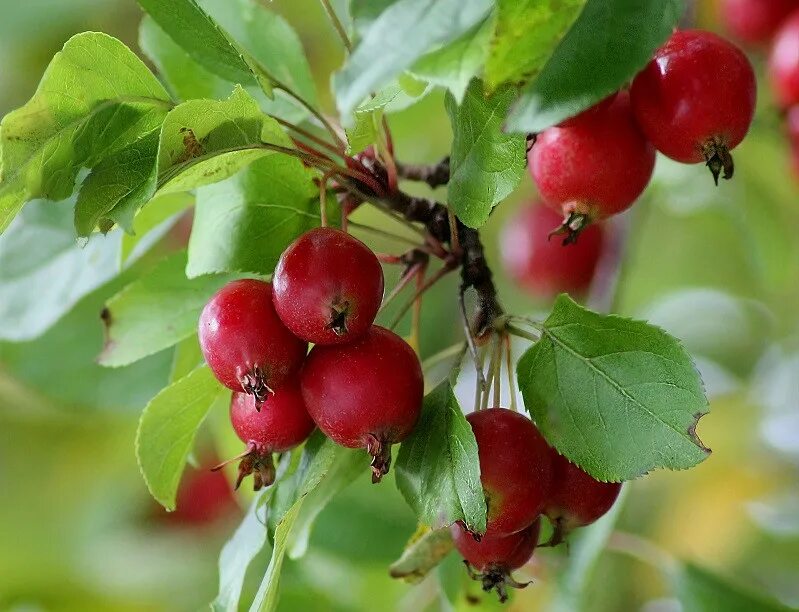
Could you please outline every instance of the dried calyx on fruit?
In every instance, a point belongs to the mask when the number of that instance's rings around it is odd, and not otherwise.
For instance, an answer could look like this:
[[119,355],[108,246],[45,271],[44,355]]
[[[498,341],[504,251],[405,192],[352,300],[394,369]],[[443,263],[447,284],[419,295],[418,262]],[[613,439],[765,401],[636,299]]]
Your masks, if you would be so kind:
[[214,468],[216,470],[233,461],[240,460],[238,475],[235,486],[237,490],[243,479],[250,474],[254,474],[254,490],[258,490],[273,483],[275,479],[275,469],[272,454],[288,451],[304,442],[314,430],[315,424],[309,415],[303,402],[298,383],[294,381],[285,385],[265,400],[260,411],[255,410],[255,397],[244,393],[234,393],[231,398],[230,411],[230,421],[237,435],[247,446],[244,453]]
[[646,139],[634,120],[628,92],[620,91],[610,102],[604,101],[560,125],[549,128],[540,133],[528,154],[530,171],[544,202],[564,216],[563,224],[552,233],[565,234],[564,244],[574,242],[579,234],[588,224],[622,212],[632,205],[649,183],[655,164],[655,149]]
[[371,326],[380,307],[384,285],[383,272],[377,257],[365,244],[341,230],[327,227],[312,230],[299,237],[281,255],[273,276],[273,299],[276,310],[282,321],[291,332],[303,340],[317,344],[339,344],[349,342],[363,335]]
[[287,380],[299,371],[307,351],[307,344],[292,334],[283,324],[276,313],[272,300],[272,284],[258,280],[244,279],[229,283],[213,296],[204,308],[200,316],[198,333],[200,345],[206,361],[218,380],[233,391],[240,391],[254,396],[256,409],[265,401],[270,392],[280,388]]
[[414,350],[399,336],[382,327],[372,326],[362,337],[351,343],[339,345],[316,345],[309,354],[302,372],[301,381],[302,394],[309,413],[323,433],[340,445],[351,448],[365,448],[372,457],[372,481],[377,482],[388,472],[391,460],[391,445],[405,439],[414,428],[421,410],[424,384],[421,366]]
[[481,582],[484,591],[496,590],[501,602],[507,601],[507,587],[524,588],[530,583],[519,583],[512,578],[511,572],[524,566],[531,558],[538,542],[540,527],[540,519],[536,519],[532,524],[525,529],[509,535],[493,535],[488,532],[479,541],[459,522],[452,525],[450,529],[457,550],[463,557],[471,578]]
[[719,175],[726,179],[733,177],[734,165],[731,152],[745,137],[753,118],[756,99],[756,83],[753,69],[745,54],[730,42],[712,33],[699,30],[676,31],[655,54],[653,59],[635,78],[631,88],[631,100],[636,119],[647,137],[660,152],[677,161],[685,163],[706,163],[717,184]]

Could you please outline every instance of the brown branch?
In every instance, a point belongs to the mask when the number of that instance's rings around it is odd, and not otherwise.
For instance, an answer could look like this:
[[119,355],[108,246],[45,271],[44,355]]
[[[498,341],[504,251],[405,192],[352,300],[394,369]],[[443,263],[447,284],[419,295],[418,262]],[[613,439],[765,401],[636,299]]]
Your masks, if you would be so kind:
[[402,178],[415,181],[427,183],[432,188],[447,184],[450,178],[450,158],[446,157],[437,164],[431,165],[404,164],[396,162],[397,175]]

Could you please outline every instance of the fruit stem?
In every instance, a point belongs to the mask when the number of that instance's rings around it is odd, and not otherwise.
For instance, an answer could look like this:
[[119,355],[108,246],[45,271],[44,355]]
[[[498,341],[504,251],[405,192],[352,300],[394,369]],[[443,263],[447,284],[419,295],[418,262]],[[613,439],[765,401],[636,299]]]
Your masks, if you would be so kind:
[[307,139],[326,149],[332,153],[338,156],[344,157],[344,153],[332,144],[320,138],[308,131],[300,127],[295,124],[274,115],[267,115],[283,126],[293,131]]
[[[419,286],[411,299],[405,303],[387,329],[393,330],[399,323],[407,312],[421,296],[442,278],[455,269],[455,265],[446,263],[442,267],[425,282]],[[420,273],[424,274],[424,267]]]
[[479,407],[481,403],[481,395],[487,384],[484,375],[482,361],[478,352],[474,338],[472,334],[465,303],[465,292],[462,287],[459,291],[459,311],[468,348],[474,364],[476,376],[475,408]]
[[493,373],[493,382],[494,388],[493,403],[493,407],[501,407],[501,387],[502,351],[502,346],[503,342],[500,334],[497,334],[495,341],[494,357],[496,361],[495,369]]
[[527,331],[509,323],[504,327],[509,333],[518,337],[526,339],[532,342],[538,342],[540,337],[531,332]]
[[513,369],[512,350],[511,339],[509,333],[504,333],[503,337],[505,345],[506,361],[506,370],[509,388],[510,400],[510,407],[512,411],[516,412],[518,411],[516,395],[515,375]]

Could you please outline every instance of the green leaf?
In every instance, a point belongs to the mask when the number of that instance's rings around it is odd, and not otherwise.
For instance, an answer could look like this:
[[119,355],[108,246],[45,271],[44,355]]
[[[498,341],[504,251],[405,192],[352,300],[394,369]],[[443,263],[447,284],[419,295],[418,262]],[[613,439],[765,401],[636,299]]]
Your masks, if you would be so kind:
[[177,491],[181,476],[198,429],[214,402],[225,392],[206,365],[199,367],[186,376],[160,391],[145,408],[141,416],[136,437],[136,455],[142,475],[152,496],[168,510],[174,510]]
[[542,338],[523,355],[517,366],[519,385],[526,405],[546,439],[562,454],[601,481],[628,481],[656,468],[685,469],[702,462],[710,452],[700,441],[695,431],[698,419],[709,411],[701,380],[690,358],[678,341],[661,330],[644,322],[631,320],[612,315],[600,315],[583,308],[562,294],[541,329]]
[[414,511],[420,522],[434,527],[447,526],[462,519],[469,529],[484,534],[486,526],[486,506],[481,482],[476,442],[472,431],[458,404],[449,382],[444,382],[426,396],[419,422],[414,431],[401,445],[395,470],[397,485],[404,498]]
[[496,25],[491,44],[491,51],[485,64],[485,79],[488,91],[492,91],[505,83],[510,83],[518,86],[529,81],[537,75],[550,57],[555,48],[584,7],[587,0],[498,0]]
[[228,100],[223,101],[205,100],[194,100],[181,104],[168,114],[163,124],[158,161],[160,194],[191,189],[226,179],[256,159],[274,153],[260,145],[268,143],[289,147],[293,146],[276,121],[262,113],[254,99],[238,85]]
[[186,192],[181,192],[157,197],[144,207],[140,209],[133,222],[132,233],[123,234],[120,259],[124,263],[135,258],[140,254],[145,251],[162,237],[173,227],[173,222],[177,219],[177,215],[194,204],[194,197]]
[[[387,8],[371,23],[342,69],[334,78],[334,86],[338,107],[342,115],[346,115],[373,91],[384,85],[414,63],[417,59],[437,46],[453,41],[484,19],[493,4],[488,0],[399,0]],[[353,15],[358,10],[353,5]]]
[[153,62],[172,93],[181,100],[202,99],[225,99],[233,88],[233,83],[208,71],[198,63],[161,28],[148,14],[141,22],[139,32],[139,46],[147,57]]
[[169,378],[170,382],[174,382],[186,376],[204,362],[204,358],[201,349],[197,335],[192,334],[175,345],[171,368]]
[[536,80],[526,88],[508,118],[507,129],[519,132],[538,132],[582,111],[625,85],[650,59],[654,51],[669,37],[683,12],[683,0],[588,0],[584,10],[556,49]]
[[82,184],[75,208],[75,226],[79,236],[88,236],[113,208],[118,208],[115,217],[127,231],[132,231],[133,216],[138,209],[151,199],[155,192],[157,181],[156,163],[158,154],[159,132],[156,130],[115,153],[105,158],[96,165]]
[[447,88],[452,94],[460,105],[471,79],[480,71],[488,52],[491,36],[494,29],[494,22],[492,18],[488,18],[451,43],[418,59],[410,69],[411,73],[432,84]]
[[222,272],[251,272],[265,275],[271,274],[282,252],[297,236],[320,224],[318,187],[312,182],[313,173],[298,160],[284,155],[275,155],[259,160],[243,171],[224,181],[198,190],[194,224],[189,246],[187,273],[189,277]]
[[390,565],[389,572],[392,578],[402,579],[412,584],[420,583],[433,568],[437,566],[454,548],[454,544],[449,527],[432,530],[420,527],[421,535],[417,533],[405,549],[399,559]]
[[2,150],[2,181],[0,185],[0,233],[28,200],[42,198],[58,201],[71,196],[80,168],[92,167],[105,157],[122,149],[158,127],[172,104],[166,91],[140,60],[118,40],[100,33],[84,33],[71,38],[50,63],[34,96],[25,106],[8,114],[0,127]]
[[142,7],[167,34],[195,60],[210,72],[229,81],[243,85],[254,84],[256,79],[250,66],[242,55],[216,23],[200,8],[194,0],[138,0]]
[[243,520],[229,540],[225,543],[219,558],[219,591],[210,608],[215,612],[237,612],[247,570],[251,563],[267,543],[267,528],[266,524],[269,508],[266,502],[271,496],[273,487],[261,491],[252,502]]
[[704,568],[693,564],[686,564],[679,569],[676,578],[676,590],[684,612],[716,612],[722,610],[726,612],[787,612],[792,609],[765,595],[743,588],[740,584],[729,582]]
[[108,301],[103,317],[106,328],[106,344],[99,358],[100,365],[115,367],[129,364],[173,345],[196,332],[199,315],[206,302],[222,285],[231,280],[229,276],[208,276],[195,279],[186,279],[185,270],[187,258],[185,250],[166,258],[144,277],[130,284]]
[[83,296],[91,292],[118,273],[116,262],[120,246],[119,233],[92,236],[82,247],[76,242],[70,207],[40,200],[30,203],[12,223],[7,232],[0,237],[0,314],[0,338],[17,341],[32,339],[43,333],[74,306]]
[[512,87],[505,87],[486,98],[481,81],[474,80],[469,87],[461,105],[456,105],[454,97],[448,94],[445,102],[453,130],[453,141],[450,161],[451,177],[448,186],[448,202],[458,217],[468,226],[478,228],[486,222],[493,207],[510,194],[520,182],[526,170],[526,141],[522,134],[503,134],[502,126],[506,112],[515,96]]
[[[275,493],[272,516],[275,520],[275,526],[272,556],[270,562],[251,607],[251,612],[271,612],[276,609],[279,592],[280,575],[283,562],[295,524],[301,519],[303,506],[307,499],[315,500],[317,504],[327,500],[351,481],[340,478],[342,474],[352,474],[353,461],[365,460],[363,453],[340,447],[317,431],[306,443],[296,471],[288,478],[280,482]],[[321,495],[314,490],[321,487],[327,489]]]

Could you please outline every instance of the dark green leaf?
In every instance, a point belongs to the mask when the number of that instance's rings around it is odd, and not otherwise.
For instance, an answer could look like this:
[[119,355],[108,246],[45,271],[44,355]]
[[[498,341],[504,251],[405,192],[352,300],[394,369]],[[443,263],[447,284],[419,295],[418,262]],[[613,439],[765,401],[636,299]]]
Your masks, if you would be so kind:
[[678,571],[676,578],[676,587],[678,596],[684,612],[771,612],[788,612],[792,609],[765,595],[751,591],[738,584],[730,582],[697,565],[687,564]]
[[94,235],[83,247],[77,243],[72,221],[72,212],[68,206],[44,201],[35,201],[25,208],[0,239],[0,320],[4,322],[0,329],[0,338],[18,341],[34,338],[42,333],[73,307],[80,298],[97,288],[118,273],[117,262],[121,238],[117,232],[106,236]]
[[[437,46],[453,41],[469,30],[487,15],[493,4],[488,0],[398,0],[386,9],[371,23],[342,69],[334,78],[334,86],[338,107],[342,115],[347,115],[373,91],[380,88],[413,64],[417,59]],[[353,6],[353,14],[358,10]]]
[[313,173],[298,160],[284,155],[274,155],[257,161],[243,171],[224,181],[198,190],[194,224],[190,242],[187,272],[189,277],[221,272],[246,272],[271,274],[283,250],[300,234],[319,225],[319,189],[312,183]]
[[187,257],[184,250],[164,260],[146,276],[130,284],[108,301],[104,314],[106,329],[106,344],[98,361],[103,365],[114,367],[129,364],[173,345],[196,332],[199,315],[207,300],[232,277],[208,276],[195,279],[187,279],[185,273]]
[[451,43],[418,59],[410,69],[411,73],[432,84],[447,88],[453,95],[457,103],[461,103],[469,83],[481,68],[488,52],[490,40],[494,25],[492,18],[488,18]]
[[485,223],[493,207],[510,194],[520,182],[526,167],[526,152],[525,137],[520,134],[506,134],[501,130],[505,115],[514,97],[514,89],[507,87],[497,91],[489,97],[485,96],[482,83],[475,79],[469,86],[461,105],[456,105],[453,95],[447,95],[446,104],[454,134],[450,161],[451,177],[448,186],[448,202],[458,217],[469,227],[479,227]]
[[100,221],[114,208],[118,207],[116,215],[124,229],[132,232],[133,214],[154,195],[157,183],[156,165],[158,154],[159,131],[156,130],[99,162],[82,183],[75,210],[75,226],[79,236],[87,236],[92,233]]
[[487,88],[492,91],[504,83],[519,85],[528,82],[538,74],[555,49],[557,45],[584,7],[587,0],[498,0],[496,24],[491,44],[491,50],[486,62],[485,77]]
[[657,468],[682,469],[692,467],[705,459],[710,451],[702,445],[695,431],[698,419],[709,410],[699,375],[690,358],[678,341],[661,330],[644,322],[631,320],[612,315],[601,315],[582,308],[565,295],[561,295],[543,326],[541,339],[522,356],[517,368],[518,379],[526,407],[549,442],[561,453],[601,481],[621,481],[633,479]]
[[3,119],[0,134],[2,141],[2,182],[0,186],[0,232],[4,230],[26,201],[37,198],[61,200],[71,196],[79,169],[93,166],[107,155],[118,151],[158,127],[172,104],[166,91],[140,60],[118,40],[100,33],[84,33],[71,38],[51,62],[34,97],[23,107],[9,114]]
[[409,583],[414,584],[422,581],[432,569],[436,567],[449,552],[453,550],[454,544],[449,527],[445,527],[435,530],[431,530],[427,527],[420,527],[421,534],[416,534],[403,552],[401,557],[390,566],[389,570],[391,577],[402,579]]
[[420,522],[435,527],[447,526],[462,519],[469,529],[482,534],[486,526],[486,506],[481,483],[476,441],[470,426],[462,413],[449,382],[444,382],[426,396],[419,422],[414,431],[401,445],[395,470],[397,485],[407,502],[415,512]]
[[251,563],[267,543],[267,529],[266,524],[269,508],[266,502],[271,496],[273,488],[269,487],[257,494],[243,520],[230,539],[225,543],[219,558],[219,591],[210,608],[215,612],[237,612],[247,570]]
[[233,88],[233,83],[208,71],[196,61],[180,46],[149,16],[145,16],[140,25],[139,36],[139,45],[144,53],[157,67],[160,74],[174,95],[181,100],[202,99],[225,99]]
[[576,114],[624,86],[649,60],[654,52],[670,35],[683,12],[683,0],[588,0],[584,10],[541,71],[538,77],[523,93],[510,115],[507,124],[509,130],[520,132],[537,132]]
[[256,80],[250,66],[245,59],[215,22],[200,8],[194,0],[138,0],[142,7],[169,36],[193,58],[210,72],[227,80],[244,85],[252,84]]
[[161,391],[147,406],[142,413],[136,438],[136,453],[142,475],[153,497],[168,510],[174,510],[178,485],[197,431],[212,405],[219,397],[226,394],[207,366],[203,365]]

